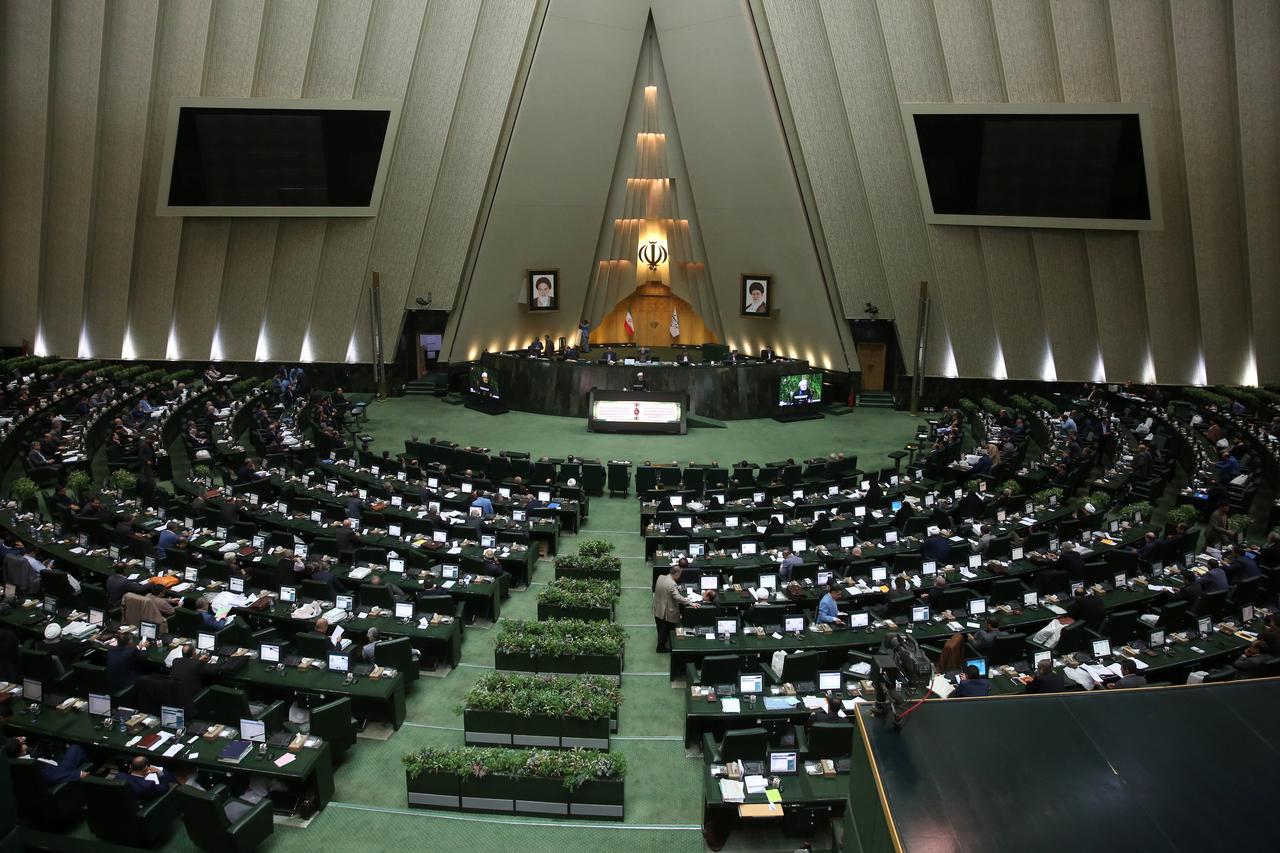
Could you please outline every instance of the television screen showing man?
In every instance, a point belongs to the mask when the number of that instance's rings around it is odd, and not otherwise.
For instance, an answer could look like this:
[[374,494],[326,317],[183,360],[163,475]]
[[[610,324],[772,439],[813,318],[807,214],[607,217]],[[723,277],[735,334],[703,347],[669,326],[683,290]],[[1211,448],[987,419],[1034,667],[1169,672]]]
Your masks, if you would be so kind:
[[811,406],[822,402],[822,388],[823,374],[819,372],[797,374],[779,377],[778,402],[779,407],[804,406]]
[[649,385],[645,377],[643,372],[638,372],[635,376],[631,384],[631,391],[645,392],[649,391]]
[[813,403],[813,395],[810,389],[808,377],[801,379],[791,395],[791,402],[796,405],[805,404]]
[[493,398],[497,396],[497,390],[492,378],[487,370],[479,369],[472,372],[471,391],[475,395],[486,398]]

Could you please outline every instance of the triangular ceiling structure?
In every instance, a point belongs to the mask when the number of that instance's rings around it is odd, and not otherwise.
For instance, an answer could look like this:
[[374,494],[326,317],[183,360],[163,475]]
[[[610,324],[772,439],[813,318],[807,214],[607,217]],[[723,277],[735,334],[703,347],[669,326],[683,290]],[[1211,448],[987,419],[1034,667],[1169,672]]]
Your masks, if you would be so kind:
[[[535,336],[572,337],[580,319],[601,320],[639,281],[635,248],[659,221],[669,255],[665,282],[702,317],[714,339],[750,353],[766,345],[829,369],[851,370],[854,358],[844,308],[817,255],[821,231],[810,226],[760,44],[746,4],[736,0],[615,0],[606,4],[581,0],[549,0],[525,79],[510,101],[515,114],[508,143],[495,160],[497,178],[482,208],[471,249],[472,257],[446,331],[442,357],[450,362],[474,359],[482,352],[523,347]],[[560,270],[559,311],[531,313],[525,297],[527,270]],[[773,276],[773,315],[766,320],[741,313],[743,275]],[[629,178],[670,180],[668,193],[647,192]],[[662,133],[661,142],[636,144],[640,133]],[[647,219],[649,231],[625,224],[630,219]]]

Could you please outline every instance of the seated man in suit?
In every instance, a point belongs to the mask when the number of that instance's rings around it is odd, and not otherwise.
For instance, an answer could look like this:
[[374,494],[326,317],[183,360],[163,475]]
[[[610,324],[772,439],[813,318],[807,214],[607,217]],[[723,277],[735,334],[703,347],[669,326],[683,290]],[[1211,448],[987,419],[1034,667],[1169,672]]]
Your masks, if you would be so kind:
[[690,358],[687,352],[683,352],[680,356],[676,363],[678,366],[685,367],[693,366],[694,362]]
[[59,757],[38,757],[31,752],[26,737],[20,736],[6,740],[3,751],[6,757],[12,760],[24,759],[36,760],[40,770],[47,783],[51,785],[81,780],[88,776],[88,772],[79,768],[89,762],[88,755],[80,744],[70,744]]
[[995,640],[1002,633],[999,626],[999,617],[992,613],[987,616],[984,627],[974,631],[969,637],[970,641],[977,650],[984,652],[991,648]]
[[948,563],[950,558],[951,544],[948,538],[948,531],[940,530],[927,536],[921,546],[921,555],[925,560],[934,561],[941,565]]
[[614,351],[610,348],[603,353],[600,359],[601,363],[612,364],[617,363],[618,358]]
[[644,372],[637,372],[631,384],[631,389],[629,390],[636,391],[646,392],[649,390],[649,386],[644,376]]
[[1266,617],[1265,628],[1258,633],[1257,639],[1246,648],[1243,654],[1235,659],[1231,664],[1235,669],[1243,673],[1253,673],[1262,670],[1270,657],[1280,657],[1280,620],[1273,612]]
[[1040,661],[1037,665],[1035,677],[1023,676],[1026,694],[1036,694],[1062,692],[1066,689],[1065,681],[1061,673],[1054,672],[1052,660],[1046,659]]
[[1225,556],[1231,559],[1226,571],[1230,583],[1234,584],[1260,577],[1261,572],[1256,561],[1256,556],[1237,545],[1228,549]]
[[989,695],[990,687],[988,680],[982,676],[976,665],[967,665],[964,671],[964,678],[950,696],[958,698],[973,697],[984,697]]
[[[130,760],[128,775],[123,777],[130,794],[135,801],[144,802],[158,798],[168,791],[169,785],[158,779],[163,779],[163,771],[159,768],[150,765],[148,760],[145,756],[139,755]],[[158,780],[153,780],[147,777],[155,775]]]
[[1106,617],[1106,609],[1102,599],[1083,588],[1078,588],[1073,594],[1073,601],[1067,608],[1067,614],[1077,621],[1084,621],[1090,629],[1096,631],[1100,630]]
[[376,627],[370,627],[366,634],[366,641],[361,649],[361,658],[367,663],[373,664],[376,651],[376,647],[380,639],[380,633]]
[[497,580],[510,575],[505,570],[498,559],[495,549],[489,548],[484,550],[483,555],[483,561],[479,573]]
[[1108,684],[1108,688],[1117,688],[1124,689],[1144,686],[1148,683],[1146,677],[1140,674],[1135,660],[1128,658],[1123,658],[1120,663],[1122,675],[1119,680]]

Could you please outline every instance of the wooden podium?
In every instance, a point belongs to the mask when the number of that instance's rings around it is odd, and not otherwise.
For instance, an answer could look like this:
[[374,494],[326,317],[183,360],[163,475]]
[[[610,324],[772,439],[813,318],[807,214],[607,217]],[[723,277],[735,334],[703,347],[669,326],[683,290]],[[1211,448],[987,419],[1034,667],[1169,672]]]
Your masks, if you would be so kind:
[[[669,346],[673,344],[699,345],[705,343],[717,343],[716,339],[689,302],[675,295],[667,284],[654,280],[641,285],[630,295],[620,301],[603,319],[592,335],[592,343],[630,342],[640,346]],[[679,315],[680,335],[673,339],[668,331],[673,310]],[[636,331],[633,338],[626,335],[625,318],[630,310]]]

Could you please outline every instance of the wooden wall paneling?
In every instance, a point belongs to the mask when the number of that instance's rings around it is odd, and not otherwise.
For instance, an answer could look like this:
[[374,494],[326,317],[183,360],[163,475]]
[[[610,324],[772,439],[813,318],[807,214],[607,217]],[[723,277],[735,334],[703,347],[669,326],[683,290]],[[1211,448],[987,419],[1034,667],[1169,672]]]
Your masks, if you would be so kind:
[[764,6],[779,66],[782,71],[787,96],[831,262],[846,316],[861,316],[865,301],[884,306],[885,316],[893,315],[893,305],[857,160],[846,112],[838,106],[844,102],[818,0],[766,0]]
[[[440,177],[452,126],[457,121],[460,95],[471,52],[475,51],[483,4],[480,0],[433,5],[429,7],[406,97],[399,141],[392,163],[368,268],[380,272],[383,331],[388,361],[392,356],[412,282]],[[433,256],[427,262],[443,261],[443,257]],[[462,209],[453,212],[465,219]],[[433,300],[433,308],[445,306]]]
[[34,346],[37,329],[41,262],[41,234],[44,204],[49,102],[51,91],[53,32],[56,20],[54,7],[45,0],[15,0],[0,7],[0,14],[4,15],[0,46],[0,109],[6,121],[0,141],[0,284],[0,345],[18,345],[24,340]]
[[[1117,272],[1137,273],[1128,279],[1107,278],[1096,274],[1090,276],[1098,337],[1107,378],[1113,381],[1142,378],[1149,349],[1142,278],[1143,266],[1129,263],[1136,252],[1137,237],[1132,232],[1084,232],[1088,256],[1094,260],[1106,252],[1121,252],[1122,256],[1109,258],[1098,266],[1113,275]],[[1119,99],[1115,56],[1113,51],[1109,17],[1105,0],[1051,0],[1050,7],[1063,99],[1069,103],[1111,102]],[[1116,305],[1138,306],[1140,310],[1118,317],[1114,313]],[[1125,247],[1124,240],[1134,243],[1134,247]]]
[[[230,231],[230,219],[191,217],[182,220],[182,252],[176,277],[170,342],[166,346],[168,356],[183,359],[207,359],[213,354],[213,338],[217,329]],[[214,4],[200,94],[212,97],[248,97],[252,95],[265,6],[256,0],[219,0]],[[220,357],[229,357],[220,347]]]
[[136,236],[151,80],[155,57],[159,11],[159,0],[119,0],[106,4],[104,66],[100,90],[98,155],[96,170],[97,190],[93,197],[90,221],[91,232],[84,309],[83,354],[98,358],[120,357],[128,316],[128,295],[133,263],[133,247]]
[[[1196,268],[1192,250],[1191,224],[1187,209],[1186,167],[1178,118],[1180,110],[1174,69],[1167,4],[1162,0],[1137,0],[1111,4],[1109,20],[1113,35],[1120,101],[1152,104],[1153,129],[1164,217],[1164,231],[1140,231],[1139,236],[1152,360],[1156,379],[1162,383],[1196,382],[1200,377],[1201,336],[1197,306]],[[1108,379],[1136,378],[1129,372],[1113,376],[1108,362]]]
[[1280,138],[1280,30],[1280,5],[1270,0],[1237,0],[1233,6],[1234,22],[1237,109],[1240,152],[1240,178],[1252,315],[1257,381],[1265,384],[1280,382],[1280,336],[1276,336],[1274,318],[1280,317],[1280,191],[1280,158],[1277,154],[1277,142]]
[[[916,332],[918,282],[937,278],[925,231],[898,106],[899,100],[877,9],[870,4],[822,0],[821,8],[856,160],[855,164],[867,197],[870,221],[880,249],[889,303],[879,305],[883,317],[894,318],[908,373],[914,372],[914,351]],[[927,374],[946,374],[952,362],[947,328],[942,311],[936,308],[930,313]]]
[[[512,98],[514,85],[537,4],[512,0],[484,0],[459,94],[430,211],[417,258],[411,289],[400,292],[401,303],[389,303],[389,312],[404,305],[410,294],[433,293],[433,306],[452,310],[502,127]],[[390,335],[398,332],[403,316],[384,312],[384,326]]]
[[[376,221],[370,218],[333,219],[328,225],[312,313],[305,341],[310,357],[316,361],[336,361],[371,360],[367,330],[367,300],[364,296],[369,272],[368,264]],[[419,43],[426,5],[412,0],[384,0],[373,5],[354,93],[356,99],[403,99]],[[362,318],[364,335],[353,335],[357,317]]]
[[[1232,11],[1227,4],[1176,1],[1171,4],[1173,49],[1195,268],[1202,345],[1207,381],[1212,384],[1237,384],[1251,376],[1253,369],[1249,287],[1245,264],[1236,108],[1234,55]],[[1273,153],[1280,152],[1280,143],[1273,139]]]
[[[262,335],[267,357],[274,360],[292,361],[302,357],[307,330],[315,304],[321,265],[331,225],[329,219],[282,219],[277,244],[277,259],[267,300]],[[322,2],[318,8],[302,93],[303,97],[342,100],[351,98],[355,83],[372,7],[371,0],[360,2]]]
[[174,96],[194,95],[200,92],[212,5],[208,0],[194,0],[186,3],[162,3],[157,34],[157,53],[152,83],[137,212],[138,223],[133,246],[133,268],[126,336],[133,350],[123,354],[140,358],[162,358],[166,355],[181,240],[182,218],[156,216],[157,196],[170,98]]
[[46,190],[47,200],[43,232],[43,278],[40,302],[40,328],[44,349],[49,353],[75,358],[79,350],[83,314],[98,133],[98,113],[105,16],[105,8],[61,1],[56,4],[58,25],[54,34],[50,99],[48,161]]
[[[284,220],[277,218],[252,218],[233,221],[224,276],[217,331],[223,359],[266,360],[273,358],[263,323],[276,264],[277,241],[285,234],[302,235],[317,233],[315,228],[281,227]],[[318,0],[273,0],[264,13],[253,85],[253,96],[271,98],[297,98],[301,96],[316,19]],[[274,356],[286,359],[298,357],[296,352]]]

